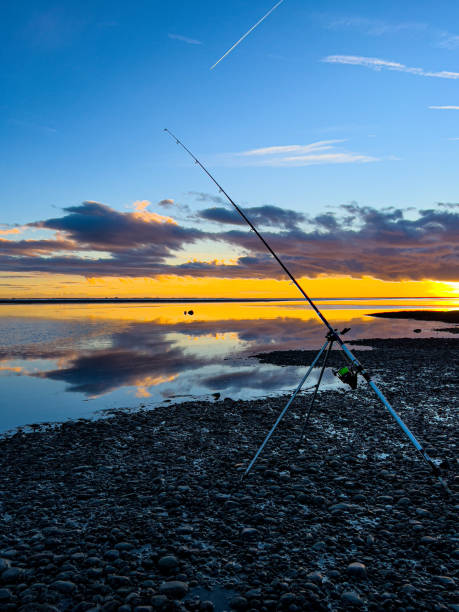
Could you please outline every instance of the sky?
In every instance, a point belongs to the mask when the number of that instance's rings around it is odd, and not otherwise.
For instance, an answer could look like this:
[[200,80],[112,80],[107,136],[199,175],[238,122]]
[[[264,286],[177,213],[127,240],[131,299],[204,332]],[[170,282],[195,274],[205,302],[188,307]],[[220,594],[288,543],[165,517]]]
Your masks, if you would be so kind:
[[167,127],[193,151],[256,224],[313,296],[457,295],[459,289],[458,256],[459,205],[457,178],[459,139],[459,4],[450,1],[360,2],[285,0],[211,71],[223,54],[276,4],[271,0],[186,1],[88,2],[35,2],[7,3],[2,9],[0,62],[1,96],[0,103],[0,297],[125,296],[152,297],[294,297],[298,294],[208,178],[163,130]]

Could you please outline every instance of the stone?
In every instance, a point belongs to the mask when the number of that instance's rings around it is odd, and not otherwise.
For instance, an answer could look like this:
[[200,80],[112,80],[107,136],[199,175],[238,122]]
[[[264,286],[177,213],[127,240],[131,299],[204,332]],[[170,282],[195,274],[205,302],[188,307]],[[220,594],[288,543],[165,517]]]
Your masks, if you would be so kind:
[[17,582],[23,578],[24,572],[21,568],[11,567],[2,572],[1,578],[4,583]]
[[170,599],[181,599],[185,596],[188,591],[188,584],[184,582],[180,581],[169,581],[161,584],[159,590],[160,594],[164,595]]
[[316,572],[311,572],[307,574],[307,577],[311,582],[319,584],[322,584],[323,580],[323,576],[320,572],[314,571]]
[[166,595],[154,595],[151,599],[151,603],[153,608],[156,609],[160,609],[165,607],[168,601],[168,599]]
[[57,580],[51,584],[51,587],[61,593],[67,595],[72,593],[76,588],[76,587],[75,583],[68,581],[61,580]]
[[367,577],[367,571],[366,566],[362,563],[358,562],[354,562],[350,564],[349,564],[347,568],[347,571],[349,575],[357,579],[366,579]]
[[109,574],[107,577],[107,581],[110,585],[111,586],[116,589],[124,587],[129,586],[131,581],[130,581],[129,577],[121,575],[113,574]]
[[12,601],[13,597],[11,592],[9,589],[5,588],[0,588],[0,603],[6,603],[10,601]]
[[0,558],[0,572],[2,572],[7,569],[11,566],[11,562],[8,559]]
[[454,578],[448,576],[442,575],[436,575],[438,576],[434,576],[434,578],[435,582],[444,586],[448,588],[454,589],[455,587],[455,582]]
[[241,529],[240,535],[242,539],[255,539],[258,534],[258,530],[255,528],[246,527]]
[[357,592],[353,591],[346,591],[342,593],[341,598],[343,602],[345,605],[354,606],[363,606],[364,603],[360,596]]
[[169,572],[173,570],[178,567],[179,563],[177,558],[173,555],[168,555],[163,557],[159,559],[158,565],[159,569],[164,572]]
[[231,609],[239,611],[244,611],[246,610],[248,606],[248,602],[246,598],[241,596],[236,596],[230,601],[229,605]]

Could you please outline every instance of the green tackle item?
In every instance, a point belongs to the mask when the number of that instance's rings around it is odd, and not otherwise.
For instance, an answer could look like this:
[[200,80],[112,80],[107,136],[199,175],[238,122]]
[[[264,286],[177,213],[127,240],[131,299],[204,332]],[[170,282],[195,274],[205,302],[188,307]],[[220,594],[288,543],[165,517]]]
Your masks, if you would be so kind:
[[344,383],[349,385],[353,389],[357,389],[357,373],[348,367],[345,366],[335,372],[336,376]]

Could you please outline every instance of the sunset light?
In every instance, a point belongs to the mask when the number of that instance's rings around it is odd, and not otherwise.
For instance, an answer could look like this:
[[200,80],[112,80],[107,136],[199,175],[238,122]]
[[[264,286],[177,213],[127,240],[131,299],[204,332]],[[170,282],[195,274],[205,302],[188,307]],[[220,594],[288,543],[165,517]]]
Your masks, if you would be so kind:
[[190,612],[339,612],[343,610],[458,610],[454,509],[457,480],[457,371],[459,332],[459,1],[228,0],[96,0],[23,0],[2,3],[1,36],[0,213],[0,608],[13,611]]

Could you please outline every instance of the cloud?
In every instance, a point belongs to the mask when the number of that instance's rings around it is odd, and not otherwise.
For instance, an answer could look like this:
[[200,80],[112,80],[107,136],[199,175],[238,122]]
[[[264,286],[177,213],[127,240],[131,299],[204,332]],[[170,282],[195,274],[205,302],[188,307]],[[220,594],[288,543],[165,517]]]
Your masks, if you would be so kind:
[[194,196],[198,202],[211,202],[219,204],[226,203],[226,199],[220,196],[203,192],[197,192],[191,191],[187,194]]
[[325,27],[331,30],[336,30],[353,29],[364,35],[376,37],[401,34],[405,36],[420,34],[424,34],[430,38],[434,46],[455,51],[459,46],[459,36],[444,30],[429,26],[429,24],[421,22],[407,22],[393,23],[377,19],[371,19],[363,17],[349,17],[331,18],[327,15],[322,15],[322,21],[325,21]]
[[180,227],[173,219],[145,210],[150,203],[146,201],[138,201],[134,203],[135,212],[129,213],[119,212],[105,205],[94,202],[85,202],[78,206],[68,207],[63,210],[67,213],[62,217],[45,220],[29,224],[29,226],[57,230],[64,232],[68,239],[75,241],[80,248],[116,252],[128,249],[144,247],[152,256],[156,254],[160,258],[164,257],[172,251],[183,248],[185,244],[191,243],[204,236],[200,230],[191,228],[187,229]]
[[447,48],[445,49],[453,50],[457,49],[459,46],[459,37],[458,35],[454,35],[447,33],[443,33],[442,38],[437,44],[438,47]]
[[428,108],[430,109],[445,110],[459,110],[459,106],[429,106]]
[[170,207],[174,205],[174,200],[172,199],[163,199],[158,202],[158,205],[165,208]]
[[0,224],[0,235],[8,235],[17,234],[21,233],[21,229],[19,227],[15,227],[11,228],[6,225]]
[[352,28],[361,30],[369,36],[382,36],[386,34],[397,34],[400,32],[415,31],[419,32],[427,29],[427,24],[423,23],[410,22],[396,23],[391,23],[377,19],[368,19],[364,17],[343,17],[330,21],[327,26],[329,29],[336,30]]
[[388,34],[396,34],[402,32],[417,31],[415,32],[424,31],[428,28],[427,24],[414,22],[390,23],[382,20],[357,17],[345,17],[332,20],[326,25],[330,29],[345,29],[352,28],[362,30],[366,35],[373,36],[380,36]]
[[[121,213],[101,204],[87,203],[65,209],[63,217],[43,220],[29,225],[58,230],[56,238],[45,240],[10,240],[0,237],[0,270],[9,274],[38,272],[95,277],[148,277],[177,276],[227,278],[284,278],[282,271],[254,234],[245,228],[231,210],[218,207],[203,209],[197,219],[232,225],[229,229],[222,227],[212,232],[144,216],[147,205],[141,200],[137,212]],[[384,280],[427,279],[454,281],[459,278],[459,251],[457,240],[459,233],[459,204],[452,203],[418,211],[417,215],[398,208],[377,209],[352,203],[331,211],[319,213],[313,216],[271,205],[247,208],[247,213],[263,231],[263,235],[295,275],[314,277],[324,274],[333,275],[370,276]],[[228,263],[222,266],[220,261],[183,261],[183,255],[193,257],[194,243],[199,250],[199,241],[208,248],[213,243],[217,252],[222,241]]]
[[344,55],[329,55],[320,61],[327,63],[331,63],[353,65],[363,66],[377,71],[388,70],[408,73],[420,76],[448,79],[459,80],[459,73],[444,70],[436,72],[428,71],[421,68],[409,67],[400,63],[372,57]]
[[320,151],[332,149],[334,144],[345,142],[345,140],[327,140],[325,141],[320,141],[306,145],[291,145],[273,146],[245,151],[237,154],[241,156],[260,156],[291,153],[300,154],[305,154]]
[[234,158],[245,165],[279,167],[316,165],[321,164],[364,163],[379,161],[377,157],[344,151],[339,151],[335,145],[345,142],[345,140],[325,140],[315,142],[305,145],[278,145],[248,150],[234,154]]
[[148,201],[144,200],[142,201],[136,201],[132,204],[135,210],[134,217],[141,220],[145,222],[162,223],[166,223],[177,224],[171,217],[166,217],[153,212],[146,210],[152,204]]
[[[304,214],[292,210],[284,209],[271,205],[267,205],[258,207],[244,208],[244,211],[253,223],[257,226],[268,226],[286,229],[290,229],[307,220]],[[241,225],[246,225],[246,223],[237,212],[227,207],[223,208],[217,207],[202,210],[198,214],[199,217],[206,220],[224,224]]]
[[203,43],[202,42],[196,39],[191,38],[182,35],[169,33],[168,36],[171,39],[178,40],[186,43],[192,45],[200,45]]

